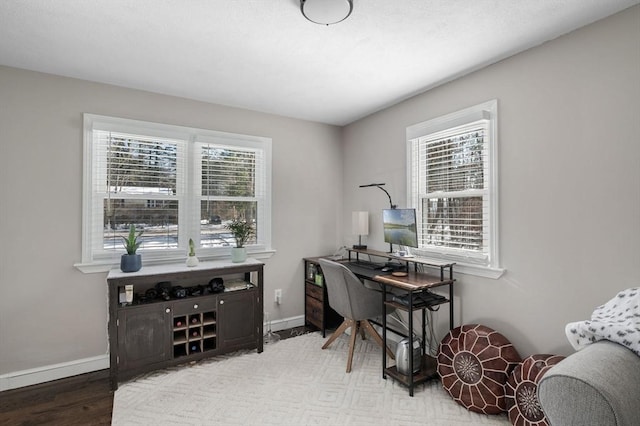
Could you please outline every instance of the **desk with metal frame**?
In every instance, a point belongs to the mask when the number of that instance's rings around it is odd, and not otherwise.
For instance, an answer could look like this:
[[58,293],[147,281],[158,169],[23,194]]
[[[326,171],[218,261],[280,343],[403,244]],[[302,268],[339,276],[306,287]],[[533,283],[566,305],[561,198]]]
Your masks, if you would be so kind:
[[[419,373],[406,375],[399,373],[395,365],[387,368],[387,363],[385,350],[382,354],[383,362],[383,378],[386,379],[387,374],[409,387],[410,396],[413,396],[414,386],[436,376],[436,360],[427,354],[425,349],[426,335],[425,321],[426,317],[426,310],[432,306],[418,306],[414,303],[417,295],[426,290],[444,286],[449,286],[449,297],[437,304],[450,303],[449,311],[450,329],[454,327],[454,293],[453,263],[435,261],[418,258],[400,257],[387,253],[370,250],[363,250],[349,249],[349,258],[343,262],[358,277],[382,284],[383,321],[382,328],[382,336],[385,347],[387,343],[387,325],[386,315],[388,306],[408,312],[409,342],[409,348],[413,348],[413,318],[412,311],[421,310],[422,318],[422,341],[421,345],[422,357],[422,368]],[[397,260],[405,263],[407,276],[395,276],[388,272],[373,269],[358,267],[359,254]],[[387,287],[403,291],[409,294],[408,305],[401,304],[387,299]],[[439,271],[435,276],[419,270],[419,265],[427,267]],[[413,357],[409,356],[409,371],[414,372]],[[448,277],[444,276],[448,269]],[[353,252],[356,260],[352,259]],[[410,268],[411,263],[414,267]]]

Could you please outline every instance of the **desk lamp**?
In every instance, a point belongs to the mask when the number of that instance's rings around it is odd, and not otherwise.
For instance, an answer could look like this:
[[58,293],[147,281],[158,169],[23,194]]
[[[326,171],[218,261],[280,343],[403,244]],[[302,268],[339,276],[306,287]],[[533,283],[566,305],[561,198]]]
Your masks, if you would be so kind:
[[385,183],[374,183],[370,184],[362,185],[358,186],[361,188],[366,187],[377,187],[386,193],[389,199],[391,209],[395,209],[397,206],[392,203],[391,197],[389,193],[383,188],[381,187],[385,185]]
[[353,234],[359,235],[359,242],[357,245],[353,245],[353,249],[360,249],[364,250],[368,247],[362,244],[362,239],[361,241],[363,235],[368,235],[369,224],[367,211],[353,211],[352,214],[352,226]]

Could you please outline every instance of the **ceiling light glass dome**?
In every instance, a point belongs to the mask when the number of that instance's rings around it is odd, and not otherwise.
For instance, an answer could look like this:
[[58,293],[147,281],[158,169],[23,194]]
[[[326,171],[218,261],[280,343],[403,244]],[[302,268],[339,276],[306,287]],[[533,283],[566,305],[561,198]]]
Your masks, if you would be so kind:
[[300,5],[302,13],[309,21],[319,24],[326,25],[330,25],[335,24],[344,20],[350,15],[353,9],[353,0],[301,0]]

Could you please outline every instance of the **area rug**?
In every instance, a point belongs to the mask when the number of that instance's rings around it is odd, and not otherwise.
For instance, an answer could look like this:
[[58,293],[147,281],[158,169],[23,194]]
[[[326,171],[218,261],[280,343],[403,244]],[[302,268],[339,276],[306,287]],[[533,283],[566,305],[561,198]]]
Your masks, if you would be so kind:
[[325,350],[320,350],[324,340],[319,333],[310,333],[265,346],[263,354],[246,351],[218,357],[197,363],[151,373],[120,385],[114,396],[112,424],[116,426],[143,425],[241,425],[308,426],[435,425],[510,425],[506,415],[485,415],[471,412],[455,403],[437,380],[416,386],[413,397],[409,396],[408,389],[391,378],[383,379],[381,372],[381,349],[371,342],[358,339],[351,373],[345,373],[348,341],[344,335]]

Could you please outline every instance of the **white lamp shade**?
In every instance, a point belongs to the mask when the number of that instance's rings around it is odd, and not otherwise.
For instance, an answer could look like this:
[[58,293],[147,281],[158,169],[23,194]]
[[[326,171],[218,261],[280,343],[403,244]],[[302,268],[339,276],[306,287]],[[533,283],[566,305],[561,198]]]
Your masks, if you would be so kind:
[[368,235],[369,225],[368,217],[369,213],[366,211],[354,211],[352,214],[352,226],[353,234],[358,235]]

